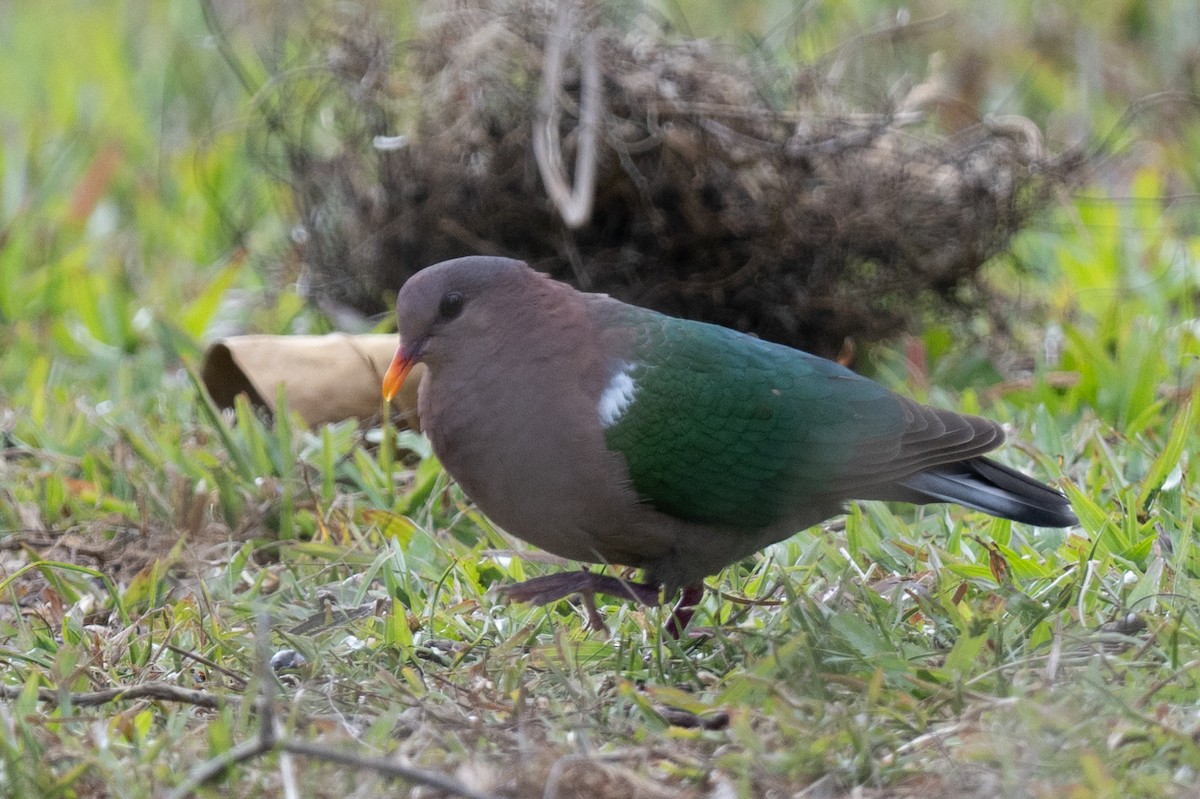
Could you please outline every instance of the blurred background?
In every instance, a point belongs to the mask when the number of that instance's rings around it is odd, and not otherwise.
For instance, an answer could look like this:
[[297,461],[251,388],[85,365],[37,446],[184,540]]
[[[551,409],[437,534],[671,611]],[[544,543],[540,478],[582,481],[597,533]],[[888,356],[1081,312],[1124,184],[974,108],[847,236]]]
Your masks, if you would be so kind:
[[[1169,237],[1185,248],[1196,226],[1196,101],[1200,12],[1192,3],[1113,2],[1092,10],[1071,3],[615,3],[585,22],[620,43],[631,64],[607,63],[629,106],[612,110],[632,132],[609,120],[610,143],[653,129],[652,162],[612,151],[603,156],[594,219],[583,230],[568,231],[546,199],[527,142],[539,88],[540,46],[550,14],[521,14],[522,4],[66,3],[0,5],[0,316],[7,356],[0,381],[14,405],[32,406],[67,373],[91,382],[157,380],[129,373],[131,353],[160,368],[203,341],[236,331],[366,330],[385,317],[390,298],[406,274],[443,257],[487,250],[525,258],[556,274],[667,311],[706,318],[836,356],[848,337],[869,344],[951,321],[997,334],[1012,304],[1031,300],[1009,271],[1063,274],[1061,246],[1046,241],[1071,229],[1090,238],[1128,230],[1134,239]],[[1041,285],[1038,301],[1062,316],[1083,288],[1101,305],[1104,281],[1126,279],[1145,260],[1120,256],[1121,279],[1094,264],[1071,276],[1086,286]],[[676,109],[678,119],[645,118],[665,92],[725,109],[705,117],[703,110]],[[758,290],[710,289],[748,264]],[[562,126],[567,163],[572,163],[577,113],[569,109]],[[728,109],[773,116],[765,125],[739,127]],[[937,202],[928,200],[949,169],[962,184]],[[563,96],[578,96],[578,65],[569,63]],[[997,155],[994,143],[1019,139],[1020,149]],[[772,242],[780,258],[761,258],[759,242]],[[736,140],[757,141],[769,157]],[[862,195],[841,206],[830,197]]]

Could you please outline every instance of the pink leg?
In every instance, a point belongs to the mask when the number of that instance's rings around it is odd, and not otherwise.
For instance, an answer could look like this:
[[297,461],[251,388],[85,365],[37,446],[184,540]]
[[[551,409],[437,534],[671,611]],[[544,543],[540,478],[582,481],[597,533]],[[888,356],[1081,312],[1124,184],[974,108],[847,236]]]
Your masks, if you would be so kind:
[[694,583],[683,588],[680,598],[674,608],[666,630],[673,638],[678,639],[683,635],[685,629],[694,615],[696,605],[702,600],[704,592],[704,583]]
[[582,597],[589,619],[589,626],[593,629],[605,631],[606,627],[595,606],[593,596],[599,593],[625,599],[631,599],[641,604],[651,606],[661,604],[660,588],[652,584],[631,582],[612,576],[585,571],[573,572],[564,572],[538,577],[519,583],[502,587],[500,593],[513,601],[545,605],[576,593]]
[[[589,627],[598,630],[607,629],[594,603],[594,595],[601,594],[627,599],[649,606],[661,604],[662,599],[659,587],[649,583],[630,582],[614,576],[585,571],[557,573],[534,578],[499,589],[501,594],[513,601],[545,605],[574,594],[580,595],[589,618]],[[696,583],[684,587],[667,625],[667,633],[677,639],[681,637],[694,614],[696,605],[703,599],[704,583]]]

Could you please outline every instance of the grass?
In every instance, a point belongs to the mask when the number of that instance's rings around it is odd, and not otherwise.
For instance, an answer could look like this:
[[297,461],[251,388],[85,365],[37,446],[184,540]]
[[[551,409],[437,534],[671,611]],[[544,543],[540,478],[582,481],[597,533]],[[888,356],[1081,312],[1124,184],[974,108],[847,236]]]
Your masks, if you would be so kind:
[[[1003,363],[983,345],[963,346],[962,332],[932,323],[921,338],[929,368],[913,380],[903,350],[879,352],[874,368],[888,382],[923,399],[997,418],[1011,427],[1008,463],[1064,482],[1082,522],[1070,531],[1036,531],[956,509],[860,505],[822,529],[805,531],[715,578],[696,621],[712,635],[682,643],[660,635],[666,610],[604,605],[610,635],[589,634],[579,607],[502,605],[490,588],[555,568],[497,532],[445,477],[420,437],[386,428],[367,435],[349,423],[310,430],[287,412],[265,421],[246,404],[224,414],[207,402],[193,375],[204,339],[232,329],[298,332],[324,324],[292,295],[277,292],[267,262],[288,262],[286,192],[249,166],[244,98],[212,47],[198,10],[187,3],[98,5],[60,1],[71,26],[27,3],[0,13],[0,262],[0,794],[17,797],[161,796],[182,785],[197,765],[262,740],[264,717],[281,745],[238,762],[199,789],[200,795],[374,795],[413,784],[311,755],[306,746],[417,766],[489,796],[842,796],[1046,796],[1189,796],[1200,773],[1195,714],[1200,658],[1200,557],[1193,538],[1200,509],[1200,325],[1200,238],[1187,213],[1169,208],[1167,183],[1179,178],[1171,159],[1139,169],[1119,201],[1096,189],[1063,205],[992,267],[993,280],[1014,290],[1010,332],[1035,357],[1029,380],[1002,382]],[[264,651],[292,667],[263,669]]]

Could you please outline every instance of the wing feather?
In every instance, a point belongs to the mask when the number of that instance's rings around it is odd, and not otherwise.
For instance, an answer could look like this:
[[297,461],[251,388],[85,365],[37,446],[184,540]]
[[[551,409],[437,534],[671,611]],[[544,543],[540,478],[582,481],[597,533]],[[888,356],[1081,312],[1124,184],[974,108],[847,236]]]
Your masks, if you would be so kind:
[[903,398],[833,362],[715,326],[670,318],[624,305],[625,324],[635,331],[627,358],[636,389],[625,413],[606,432],[607,445],[625,456],[636,492],[659,510],[692,521],[758,529],[797,515],[807,506],[874,494],[873,487],[888,484],[929,466],[961,460],[994,448],[1003,440],[999,427],[990,421],[923,406]]

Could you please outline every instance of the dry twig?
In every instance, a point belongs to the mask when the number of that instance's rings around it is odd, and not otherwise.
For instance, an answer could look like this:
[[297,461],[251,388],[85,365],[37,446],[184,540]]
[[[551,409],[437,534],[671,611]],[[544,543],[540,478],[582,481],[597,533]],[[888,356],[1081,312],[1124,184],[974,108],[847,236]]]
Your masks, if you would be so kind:
[[[115,687],[91,692],[65,692],[52,688],[41,688],[37,690],[38,700],[44,702],[60,702],[65,699],[77,707],[94,707],[112,702],[141,699],[152,699],[187,704],[209,709],[218,709],[223,703],[241,701],[239,696],[219,696],[203,690],[189,689],[163,682],[147,682],[134,685]],[[0,687],[0,699],[14,699],[20,696],[24,690],[23,686],[9,685]]]
[[550,197],[568,228],[579,229],[590,220],[595,190],[598,130],[601,100],[601,83],[595,32],[591,30],[584,34],[580,58],[582,65],[582,91],[579,128],[574,177],[576,182],[572,189],[565,173],[559,127],[560,115],[559,94],[562,90],[562,77],[568,43],[572,41],[576,20],[576,3],[568,0],[559,4],[553,26],[547,35],[542,82],[542,93],[533,127],[533,149],[540,174]]
[[200,764],[167,795],[166,799],[187,799],[201,786],[224,773],[232,766],[272,752],[279,752],[283,783],[289,796],[296,793],[294,766],[288,755],[294,754],[375,771],[385,776],[431,787],[467,799],[497,799],[490,795],[479,792],[441,773],[397,763],[381,758],[367,757],[314,743],[289,739],[281,735],[283,727],[276,714],[277,681],[271,668],[268,647],[270,636],[269,617],[264,612],[259,619],[257,638],[257,678],[259,695],[256,700],[259,713],[258,734],[251,740],[242,743]]

